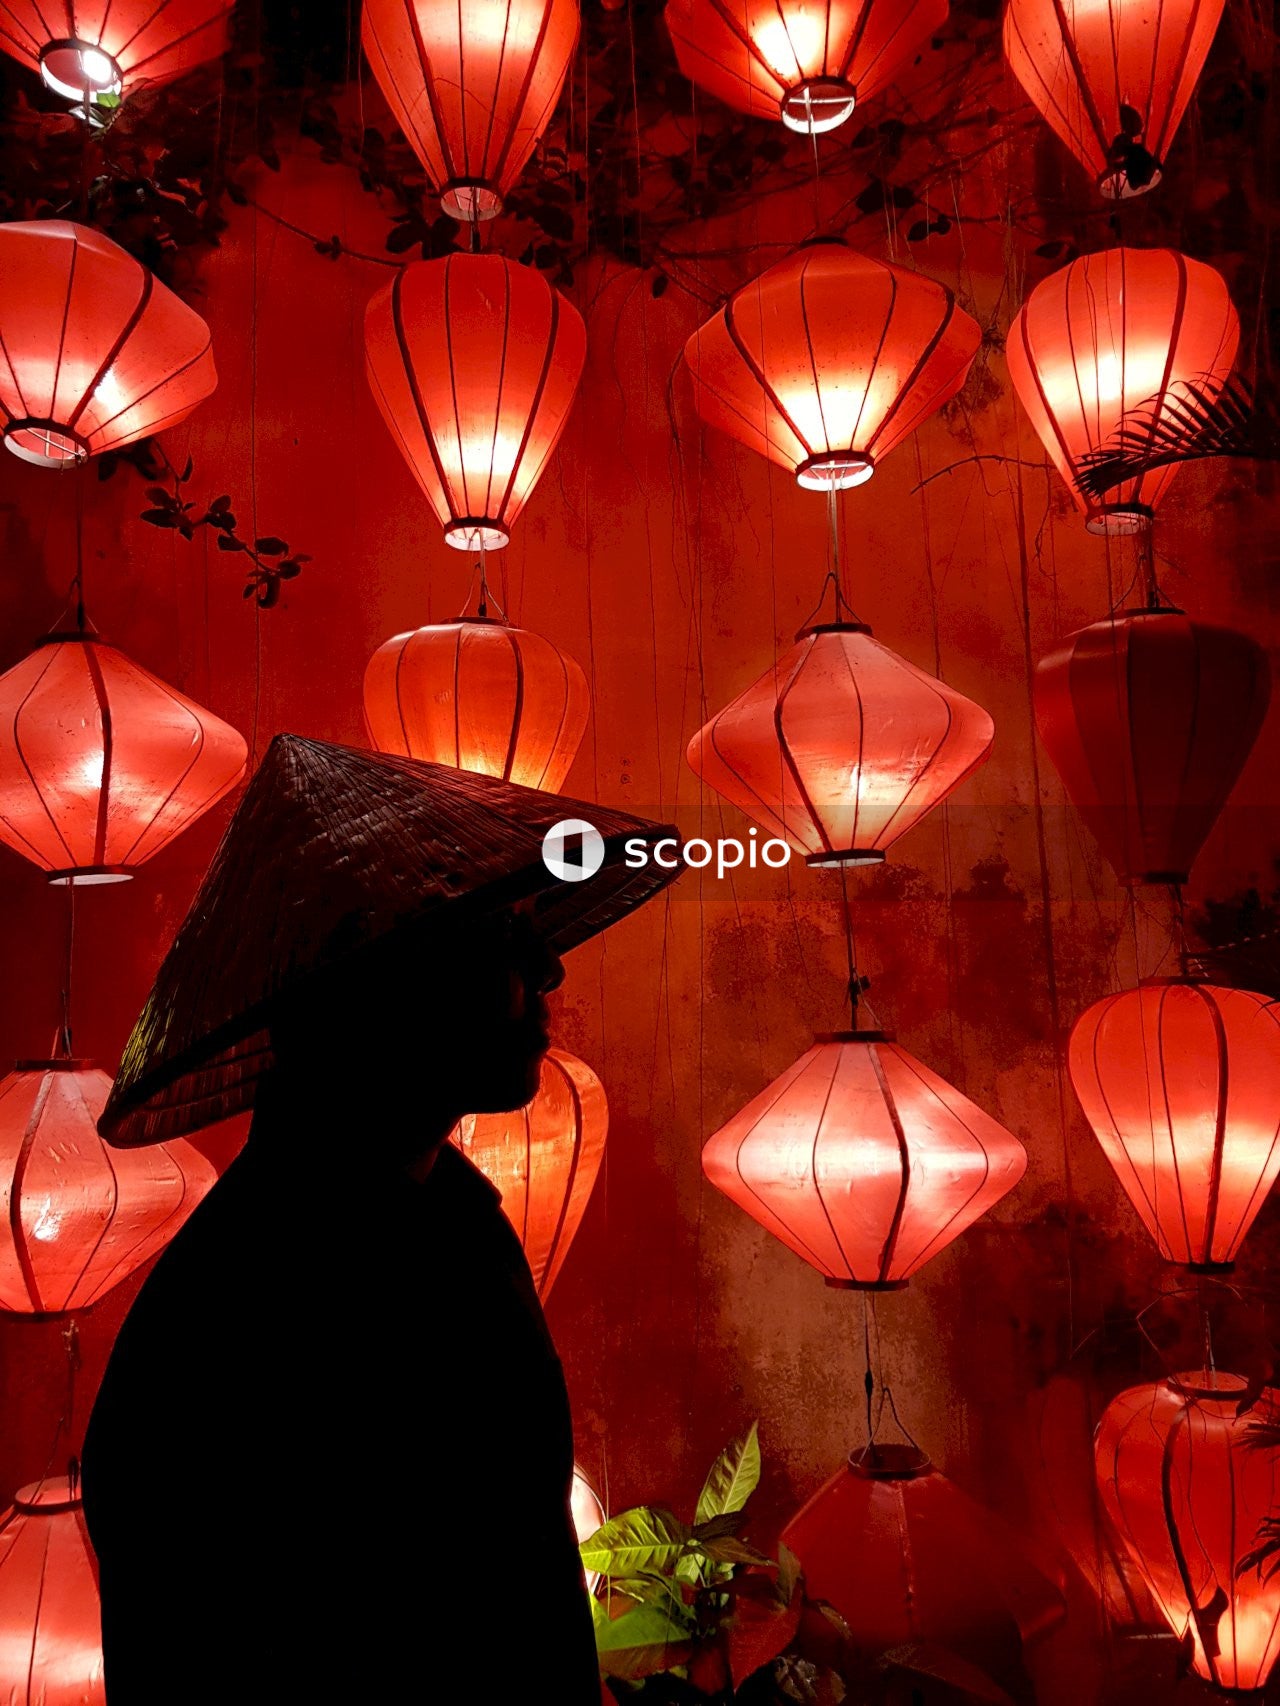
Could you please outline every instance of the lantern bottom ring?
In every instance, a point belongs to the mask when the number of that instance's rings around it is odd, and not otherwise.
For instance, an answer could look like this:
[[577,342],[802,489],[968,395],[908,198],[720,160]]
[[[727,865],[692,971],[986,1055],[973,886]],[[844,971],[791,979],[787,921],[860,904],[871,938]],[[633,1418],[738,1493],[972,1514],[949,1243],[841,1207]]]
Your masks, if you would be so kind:
[[1134,503],[1121,503],[1096,506],[1090,512],[1086,520],[1086,530],[1095,535],[1112,537],[1133,535],[1149,530],[1153,520],[1153,512],[1149,505]]
[[1131,182],[1126,171],[1122,168],[1106,171],[1097,180],[1098,189],[1104,197],[1111,200],[1132,199],[1157,187],[1162,182],[1162,170],[1157,166],[1148,180],[1144,183],[1136,185]]
[[451,521],[444,530],[445,543],[458,550],[483,552],[503,548],[509,543],[510,534],[504,526],[490,518],[476,517],[463,517]]
[[805,134],[821,134],[835,129],[847,121],[855,109],[856,93],[852,85],[842,78],[814,76],[785,91],[779,103],[781,121],[791,130]]
[[825,1276],[824,1284],[834,1289],[880,1292],[894,1291],[905,1289],[909,1282],[905,1279],[890,1281],[865,1281],[829,1276]]
[[820,869],[879,864],[886,861],[886,853],[880,850],[855,848],[838,851],[826,851],[806,856],[805,864],[811,868]]
[[1206,1260],[1181,1262],[1176,1265],[1193,1274],[1209,1276],[1220,1275],[1229,1275],[1235,1271],[1236,1265],[1234,1261],[1230,1260],[1218,1261]]
[[461,223],[477,224],[496,217],[503,209],[503,197],[491,184],[483,180],[452,179],[442,187],[440,195],[441,207],[446,214]]
[[98,866],[77,867],[49,872],[47,879],[51,886],[69,886],[82,887],[125,882],[132,880],[133,870],[123,866],[102,865]]
[[28,417],[10,421],[4,428],[3,438],[6,448],[21,459],[35,466],[61,468],[78,466],[89,457],[89,442],[69,427],[46,418]]
[[123,87],[122,75],[117,61],[98,44],[73,37],[49,40],[39,50],[39,66],[41,78],[47,87],[64,98],[74,101],[86,101],[119,95]]
[[871,478],[874,471],[874,463],[871,457],[850,451],[842,452],[827,452],[807,458],[796,467],[796,477],[798,484],[805,489],[823,491],[843,490],[863,484]]

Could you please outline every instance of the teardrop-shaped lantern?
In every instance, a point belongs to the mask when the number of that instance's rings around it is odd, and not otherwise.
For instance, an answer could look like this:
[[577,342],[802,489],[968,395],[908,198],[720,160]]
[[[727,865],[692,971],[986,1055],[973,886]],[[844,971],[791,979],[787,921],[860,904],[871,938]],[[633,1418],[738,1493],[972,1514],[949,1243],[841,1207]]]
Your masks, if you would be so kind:
[[1185,979],[1154,979],[1093,1004],[1077,1021],[1069,1043],[1069,1072],[1083,1111],[1128,1197],[1166,1260],[1202,1269],[1231,1263],[1280,1171],[1280,1010],[1266,995]]
[[561,434],[576,395],[586,355],[586,328],[577,310],[536,272],[495,255],[455,254],[441,260],[411,263],[369,301],[365,324],[367,370],[374,397],[405,458],[444,527],[446,542],[463,551],[489,550],[503,546]]
[[364,708],[371,741],[381,751],[480,772],[532,787],[555,792],[566,779],[586,727],[590,698],[585,675],[577,662],[538,634],[492,618],[471,616],[393,636],[373,654],[364,677]]
[[101,1616],[96,1567],[79,1500],[66,1477],[53,1477],[21,1489],[0,1521],[0,1698],[9,1706],[106,1706],[101,1635]]
[[862,624],[839,623],[806,629],[777,664],[708,722],[691,740],[686,757],[696,774],[763,827],[782,837],[813,866],[882,863],[891,844],[917,824],[987,757],[994,735],[993,721],[982,708],[880,644]]
[[870,480],[875,464],[961,389],[981,339],[980,329],[945,286],[826,241],[806,246],[737,291],[722,310],[692,335],[684,348],[700,418],[795,474],[800,485],[817,490],[843,489]]
[[985,1112],[881,1031],[858,1031],[819,1037],[802,1057],[717,1132],[702,1151],[703,1170],[713,1185],[835,1286],[868,1289],[899,1287],[1018,1183],[1027,1165],[1023,1145]]
[[1159,183],[1168,150],[1204,64],[1223,11],[1224,0],[1009,0],[1004,21],[1005,54],[1021,85],[1049,125],[1110,199],[1139,195]]
[[1069,487],[1091,533],[1129,534],[1148,527],[1156,504],[1178,470],[1174,462],[1114,488],[1104,503],[1092,498],[1079,483],[1085,457],[1108,446],[1125,416],[1147,405],[1154,431],[1189,384],[1210,395],[1221,389],[1232,369],[1239,341],[1239,322],[1222,276],[1211,267],[1170,250],[1118,248],[1082,257],[1040,283],[1014,318],[1005,349],[1014,388],[1043,445]]
[[667,0],[664,16],[681,70],[688,78],[730,106],[756,117],[780,119],[792,130],[819,134],[844,124],[857,106],[883,89],[946,21],[947,0],[747,0],[744,5],[725,0]]
[[92,104],[164,83],[226,52],[233,0],[55,0],[0,0],[0,49],[39,72],[47,87],[70,100]]
[[578,0],[467,0],[466,5],[444,5],[428,0],[363,0],[361,35],[366,58],[400,127],[424,167],[447,213],[457,220],[480,221],[496,215],[551,118],[572,61],[580,25]]
[[599,1079],[582,1061],[564,1051],[551,1048],[544,1061],[537,1095],[525,1109],[509,1114],[467,1115],[454,1133],[454,1142],[501,1193],[505,1211],[519,1236],[541,1298],[548,1296],[581,1222],[603,1158],[608,1126],[607,1099]]
[[156,677],[87,629],[52,633],[36,650],[0,677],[0,840],[49,873],[52,882],[97,883],[125,880],[231,790],[244,774],[248,747],[239,732]]
[[0,224],[0,427],[8,450],[39,467],[67,467],[108,449],[118,448],[180,422],[216,388],[217,379],[206,322],[127,253],[98,232],[61,220]]
[[1037,664],[1032,685],[1039,734],[1067,791],[1122,884],[1183,883],[1236,782],[1261,728],[1270,697],[1269,665],[1264,650],[1246,634],[1192,620],[1176,609],[1139,609],[1072,633]]
[[112,1084],[108,1075],[82,1060],[64,1059],[23,1063],[0,1081],[0,1310],[29,1315],[58,1314],[90,1307],[166,1245],[217,1180],[213,1165],[183,1140],[127,1151],[108,1150],[95,1129]]
[[780,1539],[802,1564],[808,1596],[831,1605],[848,1625],[857,1651],[873,1655],[917,1641],[934,1644],[997,1674],[1020,1667],[1021,1644],[1042,1637],[1063,1621],[1066,1608],[1059,1587],[1042,1574],[1008,1526],[961,1491],[918,1450],[903,1446],[880,1446],[855,1453],[789,1522]]
[[1136,1561],[1170,1629],[1187,1649],[1195,1674],[1225,1691],[1261,1690],[1280,1655],[1280,1574],[1270,1561],[1250,1562],[1250,1554],[1271,1539],[1280,1509],[1280,1394],[1270,1387],[1244,1415],[1239,1410],[1249,1383],[1240,1376],[1207,1369],[1123,1391],[1107,1408],[1099,1424],[1094,1456],[1103,1505],[1119,1536]]

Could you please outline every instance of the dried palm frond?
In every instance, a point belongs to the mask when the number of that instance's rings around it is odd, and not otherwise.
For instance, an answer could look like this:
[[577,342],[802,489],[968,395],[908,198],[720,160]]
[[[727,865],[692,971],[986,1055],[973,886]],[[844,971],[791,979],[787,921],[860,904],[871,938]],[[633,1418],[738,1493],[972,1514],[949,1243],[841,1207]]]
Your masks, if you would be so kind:
[[1107,442],[1081,459],[1078,475],[1080,487],[1091,498],[1100,499],[1109,491],[1159,468],[1190,461],[1225,457],[1267,461],[1280,460],[1280,397],[1272,387],[1257,387],[1243,375],[1234,373],[1222,387],[1181,380],[1126,412]]

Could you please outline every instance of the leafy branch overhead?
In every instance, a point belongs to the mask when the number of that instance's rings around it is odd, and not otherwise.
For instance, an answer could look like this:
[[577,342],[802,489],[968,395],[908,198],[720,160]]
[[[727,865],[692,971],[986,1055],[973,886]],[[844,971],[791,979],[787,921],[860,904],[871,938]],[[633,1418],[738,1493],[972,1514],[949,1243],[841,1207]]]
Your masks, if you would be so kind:
[[1280,461],[1280,399],[1272,388],[1258,389],[1243,375],[1234,373],[1223,387],[1182,381],[1126,411],[1108,441],[1081,461],[1080,485],[1092,497],[1101,498],[1110,490],[1163,467],[1212,458]]

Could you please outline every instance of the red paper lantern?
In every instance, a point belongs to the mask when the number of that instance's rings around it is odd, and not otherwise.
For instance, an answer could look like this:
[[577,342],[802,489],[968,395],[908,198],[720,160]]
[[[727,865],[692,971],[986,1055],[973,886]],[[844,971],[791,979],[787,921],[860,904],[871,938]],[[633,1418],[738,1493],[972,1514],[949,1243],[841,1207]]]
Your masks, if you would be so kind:
[[1138,195],[1158,184],[1169,147],[1199,77],[1223,11],[1224,0],[1009,0],[1004,23],[1005,53],[1014,72],[1031,101],[1108,198]]
[[519,1236],[541,1298],[549,1294],[578,1229],[602,1162],[608,1126],[608,1108],[603,1085],[587,1065],[567,1052],[552,1048],[544,1060],[538,1094],[525,1109],[509,1114],[467,1115],[454,1133],[454,1142],[501,1192],[504,1209]]
[[837,1287],[877,1290],[900,1286],[1018,1183],[1027,1165],[1022,1144],[986,1113],[881,1031],[858,1031],[818,1037],[805,1054],[715,1134],[703,1150],[702,1168],[713,1185]]
[[1270,691],[1269,665],[1263,649],[1245,634],[1192,620],[1174,609],[1139,609],[1070,634],[1037,664],[1032,685],[1039,734],[1068,792],[1122,884],[1183,883],[1245,763],[1266,715]]
[[1268,996],[1185,979],[1155,979],[1094,1004],[1076,1022],[1069,1045],[1069,1069],[1082,1109],[1128,1197],[1166,1260],[1202,1269],[1231,1263],[1280,1170],[1280,1013]]
[[0,424],[7,449],[40,467],[70,467],[107,449],[118,448],[180,422],[216,388],[217,379],[206,322],[129,255],[100,233],[61,220],[0,224]]
[[1280,1395],[1269,1388],[1249,1413],[1238,1413],[1247,1382],[1241,1377],[1212,1369],[1126,1390],[1109,1405],[1099,1424],[1095,1453],[1098,1483],[1106,1512],[1139,1567],[1163,1615],[1178,1640],[1187,1644],[1195,1674],[1224,1690],[1262,1689],[1280,1653],[1280,1574],[1248,1563],[1248,1554],[1267,1538],[1264,1528],[1280,1511],[1280,1456],[1258,1438],[1258,1423],[1280,1428]]
[[1105,503],[1091,498],[1078,483],[1085,457],[1106,447],[1127,413],[1149,404],[1158,414],[1190,384],[1209,394],[1221,388],[1232,370],[1239,339],[1239,322],[1222,276],[1211,267],[1170,250],[1115,249],[1083,257],[1041,282],[1013,320],[1006,346],[1009,371],[1022,406],[1094,533],[1127,534],[1147,528],[1157,502],[1178,470],[1174,463],[1116,487]]
[[232,0],[52,0],[0,0],[0,49],[39,72],[47,87],[71,100],[92,102],[166,82],[226,52]]
[[686,757],[696,774],[761,825],[784,839],[813,866],[882,863],[891,844],[917,824],[987,757],[995,731],[985,710],[880,644],[861,624],[837,623],[803,630],[794,647],[755,683],[708,722],[691,740]]
[[856,1649],[871,1655],[918,1641],[939,1645],[988,1670],[1005,1671],[1019,1665],[1021,1644],[1046,1634],[1064,1619],[1065,1605],[1060,1590],[1035,1566],[1009,1527],[966,1496],[915,1448],[886,1446],[855,1453],[786,1526],[780,1540],[801,1560],[808,1596],[829,1603],[848,1623]]
[[590,698],[585,675],[576,661],[539,635],[492,618],[472,616],[427,626],[389,638],[372,656],[364,677],[364,708],[371,740],[380,751],[480,772],[552,792],[563,786],[587,724]]
[[112,1083],[108,1075],[82,1060],[64,1059],[22,1063],[0,1083],[0,1309],[27,1315],[53,1315],[89,1308],[166,1245],[217,1180],[213,1166],[183,1140],[129,1151],[108,1150],[95,1130]]
[[244,772],[248,746],[237,731],[98,638],[91,629],[56,632],[0,678],[0,840],[49,873],[51,882],[86,884],[126,880],[235,786]]
[[802,486],[820,490],[842,489],[870,480],[876,463],[961,389],[981,339],[980,329],[945,286],[826,241],[807,245],[736,292],[722,310],[690,337],[684,355],[693,378],[695,406],[702,419],[793,473]]
[[372,71],[398,123],[440,195],[443,209],[455,219],[476,222],[496,215],[551,118],[572,61],[580,24],[577,0],[467,0],[466,6],[443,6],[427,0],[363,0],[361,41]]
[[664,13],[681,71],[691,80],[732,107],[756,117],[777,118],[796,132],[821,133],[843,125],[857,105],[880,91],[946,21],[947,0],[803,0],[751,0],[735,5],[725,0],[668,0]]
[[586,329],[579,313],[536,272],[495,255],[455,254],[437,261],[411,263],[368,303],[365,326],[367,370],[376,401],[405,458],[444,526],[446,543],[468,552],[502,547],[560,436],[576,395],[586,354]]
[[106,1706],[96,1565],[78,1499],[65,1476],[25,1487],[16,1494],[12,1508],[0,1520],[0,1696],[8,1706]]

